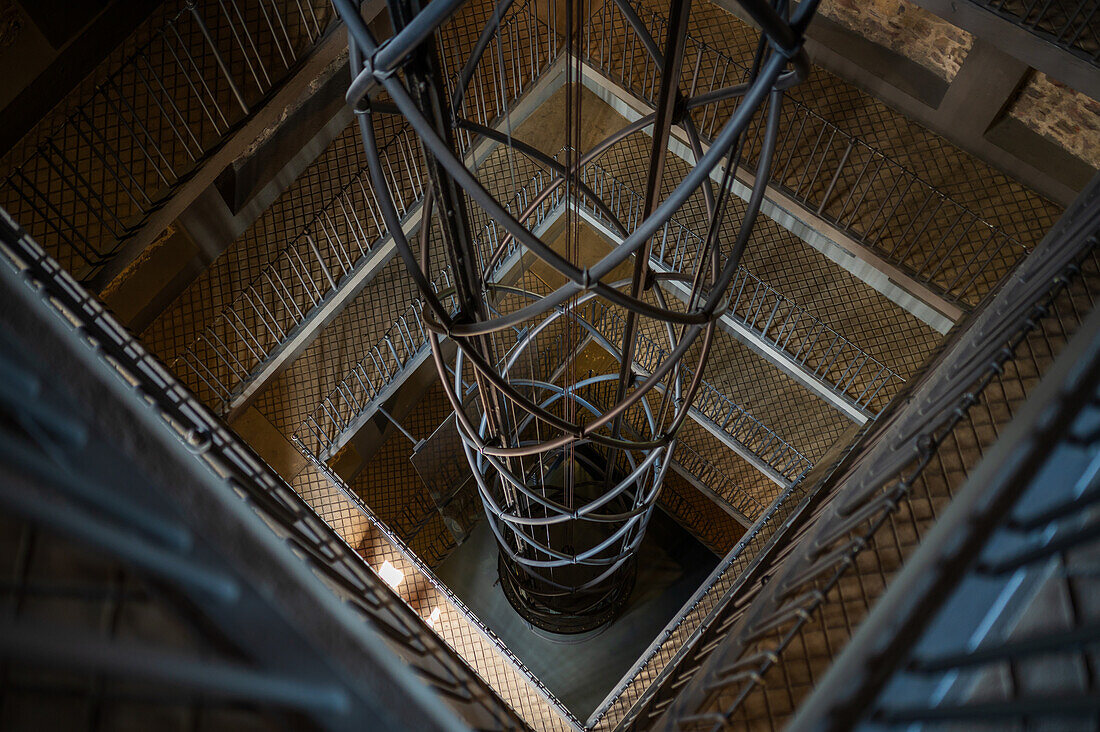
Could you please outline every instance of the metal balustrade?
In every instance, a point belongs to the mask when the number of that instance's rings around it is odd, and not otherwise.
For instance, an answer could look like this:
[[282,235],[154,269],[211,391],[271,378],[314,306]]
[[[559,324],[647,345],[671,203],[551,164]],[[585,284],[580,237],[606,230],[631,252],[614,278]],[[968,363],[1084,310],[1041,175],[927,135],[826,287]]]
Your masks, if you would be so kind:
[[677,444],[674,456],[674,461],[716,497],[728,505],[734,512],[750,521],[754,521],[764,514],[767,507],[742,488],[719,467],[681,440]]
[[[303,450],[324,460],[331,457],[392,393],[392,387],[399,385],[412,373],[429,351],[428,331],[423,319],[423,301],[416,300],[394,321],[384,334],[351,369],[336,386],[305,419],[292,438]],[[446,290],[452,285],[448,267],[434,283],[438,291]],[[444,300],[453,311],[454,301],[452,297]]]
[[[696,419],[710,426],[719,433],[725,435],[748,453],[747,457],[758,458],[757,467],[781,483],[788,483],[797,479],[813,466],[811,461],[734,401],[703,379],[691,408]],[[625,322],[621,315],[597,300],[590,300],[579,309],[580,317],[611,343],[621,342]],[[655,341],[644,334],[638,334],[635,353],[635,364],[650,373],[668,356],[666,350]],[[693,379],[693,372],[685,365],[681,365],[685,379]]]
[[992,12],[1014,24],[1025,28],[1043,39],[1096,65],[1100,65],[1100,26],[1097,15],[1100,7],[1094,0],[1046,0],[1042,2],[1035,0],[967,0],[974,4]]
[[0,204],[7,208],[65,267],[84,282],[95,276],[173,192],[254,110],[324,35],[336,18],[329,3],[318,0],[271,0],[267,2],[243,2],[239,0],[177,2],[178,9],[165,22],[163,14],[146,24],[147,39],[97,82],[93,91],[69,106],[57,126],[38,138],[28,137],[26,151],[0,184]]
[[[325,460],[339,450],[380,404],[392,395],[393,387],[402,383],[423,360],[430,350],[427,330],[422,318],[423,302],[417,297],[379,339],[296,429],[293,439],[309,454]],[[526,222],[534,230],[555,220],[564,200],[564,189],[559,189],[539,203]],[[545,186],[549,175],[539,170],[527,185],[516,191],[506,209],[519,212],[526,211],[534,195]],[[482,229],[476,246],[484,270],[484,257],[498,248],[504,232],[494,223],[488,223]],[[515,266],[520,247],[518,240],[512,239],[491,273],[490,280],[496,280]],[[435,284],[437,291],[441,292],[451,287],[449,266],[444,268]],[[452,297],[447,304],[455,305]]]
[[[428,352],[427,332],[421,319],[422,303],[417,299],[390,327],[384,335],[306,418],[294,435],[295,442],[310,454],[325,459],[332,456],[362,424],[379,402],[391,395],[393,385],[401,383]],[[760,460],[760,467],[782,483],[794,480],[812,466],[807,458],[712,385],[704,381],[694,405],[695,413]],[[594,299],[582,307],[581,316],[613,343],[621,338],[622,319]],[[565,189],[559,187],[533,211],[527,223],[534,230],[551,223],[562,210]],[[515,193],[507,209],[522,211],[549,180],[549,174],[539,170],[529,183]],[[666,354],[655,341],[645,336],[639,336],[636,362],[644,368],[653,369]],[[491,222],[483,228],[478,247],[478,253],[495,251],[503,231]],[[513,238],[505,256],[500,258],[491,279],[495,279],[512,265],[521,248]],[[614,198],[621,200],[625,193]]]
[[[747,571],[755,559],[794,512],[804,493],[803,482],[796,482],[783,491],[761,515],[722,560],[668,625],[654,640],[646,654],[640,657],[614,690],[588,720],[588,729],[621,729],[629,725],[638,705],[644,703],[653,690],[659,689],[672,676],[681,660],[693,647],[704,630],[716,604],[715,595],[724,594],[735,578]],[[623,698],[642,676],[646,679],[641,689],[642,697],[624,705]],[[631,707],[625,714],[615,708]],[[684,447],[678,444],[677,453]]]
[[[551,68],[560,57],[565,44],[558,23],[556,0],[523,0],[508,7],[493,38],[486,48],[481,61],[471,72],[470,93],[464,95],[460,105],[451,112],[455,118],[473,122],[491,128],[506,119],[514,104],[532,84]],[[440,28],[445,42],[440,45],[440,60],[450,96],[454,94],[474,44],[495,8],[488,2],[457,16]],[[455,138],[462,153],[466,154],[473,149],[477,136],[465,128],[455,129]]]
[[359,729],[363,724],[424,729],[527,729],[525,724],[299,496],[130,336],[112,316],[4,213],[0,213],[0,297],[5,315],[3,331],[14,333],[23,350],[0,349],[7,383],[23,386],[0,391],[2,442],[31,439],[41,447],[3,451],[0,499],[5,511],[23,516],[148,576],[179,600],[177,610],[193,617],[196,634],[218,634],[244,655],[242,661],[208,653],[202,658],[187,655],[177,634],[165,646],[116,638],[90,638],[60,615],[48,626],[27,626],[9,618],[0,634],[0,653],[8,665],[16,661],[134,682],[126,698],[161,701],[166,691],[202,708],[226,702],[295,713],[291,727],[306,718],[326,729]]
[[[760,505],[717,466],[681,440],[677,440],[672,466],[675,472],[687,479],[683,482],[665,480],[656,502],[687,531],[717,555],[728,548],[720,541],[731,538],[727,528],[719,526],[714,519],[715,513],[728,517],[737,524],[750,525],[751,521],[739,508],[752,509]],[[589,384],[579,390],[585,400],[603,410],[614,398],[615,384],[606,381]],[[560,360],[555,362],[558,366],[542,373],[564,372],[572,358],[593,340],[586,337],[575,350],[560,349],[556,351]],[[710,512],[702,510],[697,501],[700,495],[704,504],[714,503],[718,511]],[[624,424],[624,431],[630,434],[638,434],[634,425],[628,419]],[[589,369],[586,375],[579,376],[578,381],[589,379],[597,375]]]
[[485,625],[480,619],[409,547],[405,541],[376,516],[366,503],[325,463],[314,455],[306,455],[312,465],[330,480],[385,539],[389,544],[398,550],[402,557],[415,568],[418,578],[423,580],[452,606],[470,628],[483,637],[493,646],[494,651],[523,677],[524,681],[532,686],[540,697],[574,730],[584,730],[585,726],[542,682],[491,628]]
[[[1100,180],[1096,179],[1067,212],[1035,252],[951,339],[903,401],[898,401],[871,427],[846,459],[801,488],[806,496],[750,567],[728,589],[693,643],[633,710],[623,729],[716,729],[753,713],[747,704],[766,704],[768,683],[784,683],[777,673],[768,674],[795,650],[805,650],[818,628],[813,624],[819,614],[849,596],[839,588],[847,577],[849,590],[863,581],[849,576],[861,566],[861,554],[892,541],[891,518],[898,513],[907,525],[921,508],[914,496],[930,466],[951,458],[940,452],[968,438],[971,423],[982,424],[974,409],[985,402],[990,419],[1008,420],[1010,394],[1027,393],[1030,364],[1022,366],[1020,379],[1010,387],[1000,380],[1024,341],[1052,315],[1055,301],[1071,286],[1080,287],[1080,263],[1100,245]],[[863,616],[858,613],[828,641],[827,658],[836,653]],[[873,603],[882,584],[863,590],[867,606]],[[1071,323],[1054,322],[1053,327],[1062,333]],[[1081,318],[1075,305],[1066,317]],[[893,576],[882,571],[883,585]],[[897,563],[904,557],[899,544]],[[970,470],[962,461],[962,476]]]
[[[389,387],[402,382],[411,372],[410,364],[418,364],[417,357],[426,355],[428,348],[427,331],[421,319],[422,304],[417,301],[394,323],[386,333],[339,383],[335,389],[308,416],[295,433],[294,440],[309,454],[325,459],[339,449],[376,406],[391,394]],[[795,480],[813,465],[808,459],[731,399],[704,380],[693,408],[697,416],[759,458],[762,467],[782,482]],[[621,317],[593,299],[582,307],[580,316],[612,343],[620,336],[623,325]],[[653,369],[667,354],[658,344],[646,336],[639,336],[636,362],[643,368]]]
[[[896,372],[743,267],[739,267],[730,288],[731,300],[725,314],[772,347],[777,355],[823,385],[853,408],[869,417],[877,415],[905,383]],[[590,164],[582,171],[582,179],[628,230],[633,230],[643,218],[644,202],[641,196],[618,178],[598,165]],[[693,272],[697,264],[691,256],[702,238],[688,226],[671,218],[655,237],[652,257],[661,268],[680,273]],[[607,216],[581,196],[581,204],[589,215],[611,226]]]
[[[192,388],[210,404],[219,404],[223,413],[304,324],[332,302],[337,293],[379,267],[392,250],[382,250],[388,238],[368,171],[364,168],[318,211],[309,224],[280,250],[227,307],[206,327],[172,364],[177,373],[186,374]],[[382,164],[393,189],[401,193],[397,199],[398,211],[406,222],[419,213],[425,180],[421,177],[419,144],[409,130],[401,129],[381,153]]]
[[[1062,729],[1093,728],[1100,713],[1096,676],[1088,673],[1091,650],[1100,639],[1100,617],[1095,602],[1098,578],[1095,563],[1100,515],[1100,430],[1100,312],[1093,312],[1001,440],[974,473],[825,677],[802,706],[790,729],[911,729],[914,724],[982,724],[1008,728],[1046,727]],[[1005,673],[1012,683],[995,683]],[[1066,598],[1065,606],[1051,598]]]
[[[770,183],[814,215],[829,222],[947,300],[965,308],[972,307],[1002,279],[1029,250],[1025,244],[1013,238],[912,171],[787,95],[783,104],[783,118],[770,176]],[[594,68],[649,104],[656,100],[660,70],[647,53],[634,41],[626,19],[613,3],[604,3],[593,13],[586,28],[585,61]],[[750,70],[734,58],[688,34],[683,84],[701,97],[747,81]],[[708,141],[731,110],[732,100],[694,107],[691,114],[701,138]],[[758,161],[762,128],[758,125],[746,132],[746,147],[740,164],[748,170]],[[665,34],[664,19],[641,8],[637,11],[659,44]],[[620,45],[621,38],[631,38],[629,46]]]
[[[329,317],[341,307],[340,297],[363,282],[394,253],[366,166],[344,188],[323,206],[304,230],[285,246],[172,364],[188,376],[189,385],[209,403],[219,405],[221,413],[228,413],[277,357],[322,313]],[[473,94],[467,95],[463,104],[472,118],[488,126],[498,124],[501,116],[539,80],[557,58],[561,40],[535,16],[536,0],[528,0],[509,9],[501,42],[514,50],[528,41],[539,53],[517,54],[488,71],[480,65],[473,76]],[[402,128],[381,152],[381,161],[403,223],[419,227],[420,206],[426,180],[421,172],[422,158],[419,142],[408,128]],[[470,43],[469,31],[457,22],[444,29],[450,40],[443,57],[448,58]],[[501,231],[487,225],[483,240],[487,246],[498,242]],[[463,153],[471,153],[477,137],[465,135]],[[522,201],[522,211],[532,195],[525,186]]]

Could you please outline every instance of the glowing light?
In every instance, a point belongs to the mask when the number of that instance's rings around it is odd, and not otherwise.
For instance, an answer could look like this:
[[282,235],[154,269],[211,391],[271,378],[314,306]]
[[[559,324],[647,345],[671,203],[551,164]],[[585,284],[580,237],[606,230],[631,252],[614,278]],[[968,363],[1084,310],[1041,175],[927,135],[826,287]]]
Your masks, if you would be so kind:
[[399,569],[393,566],[390,561],[386,560],[381,566],[378,573],[381,578],[390,586],[395,589],[400,585],[404,578],[404,573]]

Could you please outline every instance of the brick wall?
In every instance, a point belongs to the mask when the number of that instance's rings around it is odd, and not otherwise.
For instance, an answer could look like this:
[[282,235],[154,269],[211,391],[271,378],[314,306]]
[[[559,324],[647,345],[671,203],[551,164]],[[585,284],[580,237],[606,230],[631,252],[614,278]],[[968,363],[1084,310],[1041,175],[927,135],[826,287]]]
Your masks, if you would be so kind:
[[822,0],[819,10],[820,14],[876,43],[903,55],[948,81],[953,79],[972,44],[972,36],[929,12],[906,0]]
[[1008,114],[1032,130],[1050,140],[1096,168],[1100,168],[1100,102],[1072,89],[1040,72],[1033,72],[1008,110]]

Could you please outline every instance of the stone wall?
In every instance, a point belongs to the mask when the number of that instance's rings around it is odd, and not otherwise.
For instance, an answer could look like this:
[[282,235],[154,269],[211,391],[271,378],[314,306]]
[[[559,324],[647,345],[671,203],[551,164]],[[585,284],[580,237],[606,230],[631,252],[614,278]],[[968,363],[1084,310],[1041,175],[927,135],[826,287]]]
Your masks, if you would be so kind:
[[953,79],[972,45],[971,35],[907,0],[822,0],[819,10],[820,14],[876,43],[901,54],[931,71],[946,81]]
[[1024,124],[1030,129],[1048,139],[1095,168],[1100,168],[1100,101],[1095,100],[1037,71],[1032,73],[1008,110],[1008,115]]

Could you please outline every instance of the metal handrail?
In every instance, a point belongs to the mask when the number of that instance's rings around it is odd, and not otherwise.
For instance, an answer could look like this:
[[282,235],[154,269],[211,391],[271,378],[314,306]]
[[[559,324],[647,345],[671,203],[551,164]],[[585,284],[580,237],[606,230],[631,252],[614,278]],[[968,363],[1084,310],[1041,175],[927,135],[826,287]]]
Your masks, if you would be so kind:
[[324,35],[335,16],[328,3],[315,0],[282,0],[243,6],[233,1],[186,3],[159,26],[147,30],[149,37],[67,112],[61,122],[31,148],[0,184],[0,204],[19,217],[64,265],[85,281],[95,276],[182,181],[218,147]]
[[[298,666],[283,670],[283,679],[319,669],[363,693],[364,678],[407,694],[414,707],[428,707],[422,689],[392,677],[394,669],[409,668],[462,718],[474,725],[513,729],[525,726],[512,709],[377,576],[351,547],[277,474],[184,387],[83,287],[0,210],[0,266],[5,301],[20,297],[48,326],[42,335],[70,354],[59,367],[87,389],[81,396],[108,409],[101,418],[106,433],[127,435],[110,444],[112,449],[123,443],[133,471],[125,479],[85,484],[72,472],[65,473],[83,485],[78,495],[86,506],[95,491],[124,491],[127,483],[148,481],[162,491],[133,501],[121,516],[130,518],[162,501],[185,504],[192,539],[148,549],[142,537],[159,518],[151,515],[143,526],[120,527],[127,539],[109,549],[188,596],[188,576],[176,570],[186,561],[171,554],[171,546],[183,553],[196,548],[223,561],[216,576],[232,583],[224,593],[195,595],[194,608],[215,626],[236,627],[242,637],[232,639],[259,662],[258,671],[279,669],[262,661],[270,658],[271,636],[289,644],[298,629],[324,627],[323,638],[350,640],[348,647],[327,647],[328,655],[316,660],[300,652],[288,660]],[[332,713],[321,723],[328,728],[352,728],[363,721],[345,706],[307,703],[303,707]],[[265,617],[284,624],[285,636],[256,635]],[[18,404],[42,416],[45,408],[33,392],[21,395]],[[78,443],[107,439],[99,430],[83,430]],[[226,527],[229,521],[241,530],[206,537],[211,543],[194,539]],[[41,517],[61,516],[59,501],[51,499]],[[123,492],[94,498],[103,505],[118,505]],[[91,514],[77,526],[91,528],[103,515]],[[376,699],[379,686],[367,684],[366,699]],[[76,456],[81,446],[69,445],[69,452]],[[94,541],[103,533],[84,533]]]
[[[809,375],[860,411],[873,417],[879,413],[904,384],[904,379],[892,369],[741,265],[729,289],[732,298],[724,314],[770,344],[790,363],[800,367]],[[582,169],[582,179],[628,230],[633,230],[644,216],[644,199],[621,180],[598,165],[591,164]],[[688,226],[671,218],[655,237],[652,256],[660,264],[675,272],[690,273],[695,269],[694,253],[702,250],[702,237]],[[579,197],[588,214],[610,225],[605,215],[595,206],[587,205],[587,197]]]
[[718,466],[680,439],[674,453],[674,461],[716,496],[730,506],[734,511],[750,520],[757,520],[768,508],[739,485]]
[[[809,698],[802,705],[790,729],[908,728],[915,723],[991,721],[993,713],[1002,727],[1096,721],[1095,690],[1077,682],[1071,669],[1087,666],[1088,647],[1100,640],[1100,619],[1087,602],[1064,613],[1051,613],[1047,603],[1054,587],[1066,597],[1089,594],[1073,584],[1075,575],[1089,573],[1088,557],[1096,551],[1100,458],[1097,448],[1100,387],[1100,311],[1094,310],[995,446],[987,454]],[[1030,660],[1039,658],[1046,681],[1037,688],[1027,683],[977,691],[980,678],[1003,668],[1027,670]]]
[[[813,466],[808,458],[743,408],[704,379],[701,383],[691,408],[697,417],[707,422],[718,431],[727,435],[787,481],[795,481]],[[594,298],[581,306],[580,317],[588,322],[611,343],[621,342],[625,320],[621,315]],[[635,349],[635,364],[652,373],[667,356],[667,351],[655,341],[642,333],[638,333]],[[680,365],[686,379],[693,379],[693,372],[687,365]]]
[[687,718],[729,719],[774,665],[781,663],[785,649],[824,604],[837,584],[863,552],[874,546],[873,536],[907,501],[919,477],[998,377],[1019,346],[1050,312],[1052,303],[1080,273],[1079,262],[1100,244],[1100,182],[1098,178],[1056,225],[1037,250],[942,350],[903,403],[895,400],[890,413],[877,421],[844,464],[806,487],[806,497],[752,567],[725,593],[692,651],[684,656],[678,667],[633,710],[626,725],[631,728],[670,727]]
[[299,444],[313,466],[336,486],[340,491],[387,541],[415,568],[419,578],[423,579],[451,605],[466,622],[491,643],[499,654],[524,677],[540,696],[544,698],[565,721],[579,732],[585,729],[584,725],[525,664],[493,630],[483,623],[477,615],[444,583],[434,573],[407,544],[402,538],[395,533],[376,515],[356,492],[350,489],[347,485],[326,463],[307,451]]
[[[405,311],[395,319],[385,333],[306,417],[293,436],[309,454],[324,458],[330,457],[343,443],[342,436],[388,394],[387,387],[402,381],[411,373],[410,366],[429,351],[429,332],[423,318],[424,303],[418,298]],[[434,283],[437,291],[447,290],[452,284],[449,267],[442,271]],[[454,298],[450,297],[443,302],[452,312],[455,305]]]
[[[355,275],[372,264],[374,257],[387,236],[369,174],[364,166],[312,218],[307,225],[282,248],[217,316],[207,325],[171,364],[178,372],[189,373],[196,392],[204,387],[210,393],[210,403],[220,404],[224,413],[232,401],[255,377],[301,325]],[[419,167],[417,143],[410,131],[402,128],[380,154],[389,181],[408,197],[398,199],[398,212],[406,221],[418,210],[424,184]]]
[[[368,171],[364,165],[343,188],[326,201],[312,218],[261,270],[173,362],[173,367],[186,369],[193,388],[226,413],[234,403],[301,327],[361,273],[375,265],[379,249],[389,238]],[[521,23],[547,37],[547,52],[523,57],[500,71],[506,76],[503,82],[479,66],[473,81],[488,88],[506,87],[514,97],[485,96],[481,86],[475,86],[462,105],[469,115],[489,126],[495,125],[513,102],[529,90],[554,63],[560,46],[555,33],[535,17],[532,0],[512,6],[501,31],[512,46],[519,42],[516,37]],[[398,213],[405,223],[418,214],[426,181],[421,169],[422,159],[418,140],[408,127],[402,127],[380,152],[381,163],[394,195]],[[499,230],[487,225],[483,240],[488,247],[499,241]],[[459,141],[468,152],[476,138],[464,135]],[[443,33],[454,34],[461,30],[447,26]],[[455,37],[453,46],[460,45],[461,37]]]
[[1096,65],[1100,64],[1100,32],[1097,28],[1096,21],[1100,6],[1091,0],[1071,0],[1067,2],[1035,2],[1028,0],[967,0],[978,6],[990,11],[1014,24],[1027,29],[1039,37]]
[[[952,303],[971,308],[1029,251],[1028,247],[895,160],[787,95],[784,101],[784,117],[771,171],[771,183],[815,216],[822,217]],[[616,39],[626,37],[627,22],[612,3],[601,4],[586,26],[585,59],[589,64],[647,102],[653,105],[659,82],[658,66],[637,42],[620,50]],[[747,81],[750,70],[735,59],[689,34],[684,66],[693,97]],[[701,138],[708,141],[727,117],[719,112],[729,101],[701,107],[692,113]],[[762,126],[748,131],[743,165],[751,168],[760,149]],[[640,7],[637,12],[658,39],[663,35],[665,19]]]

